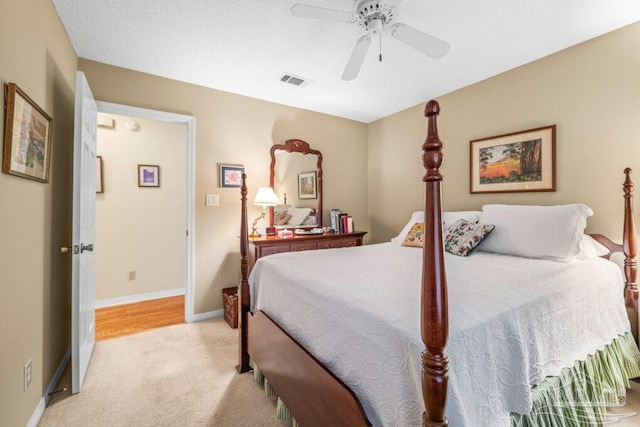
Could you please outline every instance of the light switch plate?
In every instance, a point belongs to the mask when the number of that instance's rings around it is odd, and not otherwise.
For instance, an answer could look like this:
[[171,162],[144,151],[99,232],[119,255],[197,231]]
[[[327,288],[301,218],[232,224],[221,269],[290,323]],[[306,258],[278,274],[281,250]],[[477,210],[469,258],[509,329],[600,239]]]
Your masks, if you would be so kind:
[[209,207],[214,206],[219,206],[219,194],[206,194],[205,206]]

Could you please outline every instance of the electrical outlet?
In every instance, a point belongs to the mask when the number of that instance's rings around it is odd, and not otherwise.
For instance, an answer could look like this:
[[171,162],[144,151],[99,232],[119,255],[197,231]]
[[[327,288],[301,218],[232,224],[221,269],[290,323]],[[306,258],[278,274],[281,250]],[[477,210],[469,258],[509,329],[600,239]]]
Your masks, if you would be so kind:
[[26,391],[30,385],[31,384],[32,376],[32,361],[30,358],[24,366],[23,375],[24,373],[24,391]]
[[130,271],[128,274],[129,280],[132,281],[136,280],[136,271]]

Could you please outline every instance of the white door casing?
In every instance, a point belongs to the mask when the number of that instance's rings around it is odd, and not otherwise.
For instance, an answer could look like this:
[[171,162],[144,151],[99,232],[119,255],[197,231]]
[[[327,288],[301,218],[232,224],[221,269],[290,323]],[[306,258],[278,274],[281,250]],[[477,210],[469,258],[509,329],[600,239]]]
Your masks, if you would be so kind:
[[95,305],[96,283],[96,266],[94,253],[96,213],[95,177],[97,125],[97,106],[83,72],[76,71],[74,143],[73,194],[73,244],[72,267],[72,393],[78,393],[81,389],[95,343]]
[[209,314],[201,315],[194,314],[195,241],[195,205],[196,201],[195,190],[195,133],[196,117],[185,115],[119,104],[97,101],[98,112],[157,121],[168,123],[184,124],[187,130],[186,151],[186,171],[187,175],[186,180],[187,185],[186,192],[186,236],[187,258],[185,297],[185,322],[190,323],[211,318]]

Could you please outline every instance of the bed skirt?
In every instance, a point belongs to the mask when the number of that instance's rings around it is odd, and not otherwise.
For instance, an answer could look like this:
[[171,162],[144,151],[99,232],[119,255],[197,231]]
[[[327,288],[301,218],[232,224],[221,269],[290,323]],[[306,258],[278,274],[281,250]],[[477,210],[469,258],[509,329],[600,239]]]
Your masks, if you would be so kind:
[[606,408],[622,406],[625,401],[626,390],[629,386],[629,379],[640,377],[640,353],[631,332],[615,339],[601,351],[587,357],[586,361],[578,361],[574,367],[564,369],[559,376],[546,378],[542,384],[532,389],[533,408],[527,415],[511,414],[511,427],[520,427],[587,426],[601,426],[606,419]]
[[[640,352],[630,332],[615,339],[603,349],[590,356],[584,361],[578,361],[573,368],[565,368],[558,377],[547,377],[542,384],[532,389],[533,408],[527,415],[511,414],[511,427],[599,426],[606,420],[606,408],[623,406],[630,378],[640,377]],[[292,419],[293,427],[297,427],[296,421],[255,364],[251,362],[255,380],[263,385],[266,395],[277,399],[276,416],[281,419]]]
[[250,365],[253,370],[254,380],[263,386],[265,393],[268,397],[276,399],[276,417],[279,419],[291,419],[293,427],[298,427],[297,421],[293,417],[280,398],[276,394],[274,390],[271,386],[268,380],[264,376],[260,370],[253,361],[250,361]]

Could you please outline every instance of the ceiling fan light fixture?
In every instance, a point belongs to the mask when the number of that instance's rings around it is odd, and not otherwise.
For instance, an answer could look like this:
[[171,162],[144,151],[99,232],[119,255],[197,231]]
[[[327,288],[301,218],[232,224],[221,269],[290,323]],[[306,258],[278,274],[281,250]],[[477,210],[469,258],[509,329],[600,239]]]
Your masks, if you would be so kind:
[[383,26],[390,23],[393,18],[394,9],[380,1],[368,0],[362,0],[357,4],[356,9],[355,19],[359,26],[365,29],[370,30],[374,26],[379,30],[381,30]]

